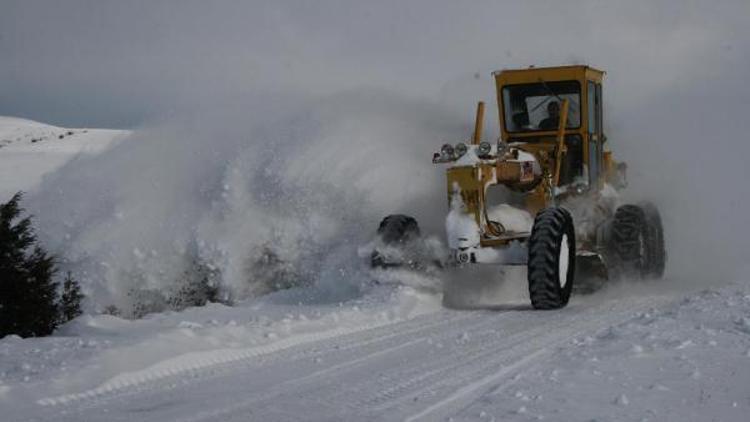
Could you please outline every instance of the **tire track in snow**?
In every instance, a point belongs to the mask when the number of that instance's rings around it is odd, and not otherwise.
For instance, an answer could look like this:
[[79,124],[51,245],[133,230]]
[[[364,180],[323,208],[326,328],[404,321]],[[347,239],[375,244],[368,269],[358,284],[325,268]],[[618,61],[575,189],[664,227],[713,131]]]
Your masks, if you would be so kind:
[[405,419],[405,422],[413,422],[423,418],[452,403],[471,395],[490,384],[501,379],[516,370],[520,369],[527,364],[537,359],[550,351],[547,349],[541,349],[517,361],[514,364],[503,367],[498,371],[475,382],[467,384],[459,389],[451,395],[429,406],[420,412]]
[[164,360],[141,370],[122,373],[112,378],[95,388],[79,393],[39,399],[37,403],[43,406],[63,404],[96,397],[155,381],[168,377],[239,361],[254,359],[308,343],[339,337],[359,331],[375,328],[371,326],[366,326],[360,329],[336,329],[318,333],[304,334],[287,338],[265,345],[236,349],[219,349],[204,351],[192,352]]
[[[194,372],[206,372],[209,382],[201,375],[196,382],[188,377],[170,378],[183,385],[163,387],[170,381],[166,378],[137,385],[155,391],[151,394],[128,387],[109,395],[87,397],[78,408],[66,408],[69,420],[82,420],[97,409],[123,405],[121,420],[127,420],[129,403],[153,403],[160,420],[200,421],[207,420],[269,420],[289,418],[311,405],[310,414],[331,415],[331,419],[401,419],[412,416],[417,420],[432,420],[458,410],[489,389],[502,389],[515,383],[514,375],[544,358],[545,353],[583,333],[590,333],[620,321],[636,312],[663,302],[664,298],[629,298],[595,304],[580,302],[561,311],[543,312],[511,310],[499,313],[490,311],[442,311],[387,325],[350,332],[337,337],[335,333],[253,357],[199,369]],[[203,399],[207,395],[213,397],[210,409],[186,414],[178,412],[182,403]],[[268,378],[243,385],[259,371],[259,376]],[[471,334],[469,341],[456,343],[466,332]],[[439,342],[447,342],[445,347],[435,350]],[[316,357],[324,357],[323,363],[311,361]],[[160,408],[159,403],[174,403]],[[112,416],[101,420],[115,420]]]
[[[366,399],[353,400],[350,406],[355,409],[367,408],[375,411],[382,410],[401,400],[406,400],[408,392],[420,391],[426,387],[433,384],[435,379],[444,379],[446,373],[455,372],[459,369],[497,352],[498,346],[511,347],[526,342],[529,337],[548,330],[548,327],[540,327],[506,336],[498,336],[496,331],[490,331],[482,337],[478,332],[487,326],[496,326],[499,321],[508,316],[503,314],[489,316],[483,315],[478,318],[480,323],[470,326],[464,326],[449,334],[449,337],[457,338],[464,332],[473,332],[478,339],[469,351],[459,347],[462,350],[444,354],[436,359],[429,360],[407,368],[401,368],[378,380],[378,393],[371,395],[360,395]],[[353,392],[371,387],[371,382],[351,388]]]
[[[419,396],[429,392],[437,393],[442,390],[445,396],[427,407],[407,417],[408,421],[425,420],[437,420],[440,416],[449,416],[451,410],[459,409],[462,403],[470,402],[490,387],[495,390],[503,390],[516,382],[514,377],[499,385],[495,383],[523,370],[529,370],[534,364],[548,355],[556,348],[584,333],[596,332],[622,320],[641,310],[650,308],[659,303],[665,302],[666,298],[649,298],[634,305],[626,306],[616,310],[608,310],[606,319],[598,318],[601,307],[595,308],[583,314],[573,315],[570,321],[564,319],[551,326],[540,327],[544,331],[553,331],[551,335],[531,336],[529,341],[522,341],[499,353],[492,353],[492,349],[454,368],[451,374],[447,374],[421,390],[413,393],[409,397]],[[536,334],[541,330],[535,330],[526,334]],[[471,364],[479,361],[479,365]],[[409,398],[404,397],[402,402]]]
[[328,367],[321,369],[303,377],[287,381],[277,385],[270,391],[265,393],[250,400],[245,400],[238,404],[227,408],[223,408],[217,411],[204,412],[186,419],[181,419],[180,422],[196,422],[208,420],[221,420],[221,416],[236,413],[250,408],[259,402],[270,400],[280,395],[287,394],[296,387],[300,385],[306,385],[315,382],[319,377],[328,375],[358,365],[365,363],[373,359],[384,356],[415,345],[424,341],[424,339],[417,339],[396,346],[383,349],[373,352],[359,358],[350,360]]
[[[446,328],[456,325],[463,327],[463,321],[477,318],[474,313],[443,310],[433,314],[421,315],[411,319],[369,330],[358,331],[336,339],[340,340],[332,344],[329,340],[323,340],[318,343],[301,345],[304,349],[293,348],[259,358],[240,362],[231,362],[220,367],[205,368],[207,375],[197,379],[184,377],[158,380],[111,393],[94,396],[67,403],[69,405],[75,403],[77,408],[69,408],[65,411],[70,415],[70,420],[80,420],[71,415],[84,412],[89,409],[112,404],[113,400],[124,401],[137,401],[139,397],[150,397],[149,391],[163,392],[178,397],[185,393],[186,389],[197,388],[214,378],[220,380],[225,376],[230,376],[239,372],[256,370],[265,365],[293,366],[293,360],[313,360],[315,356],[323,356],[329,353],[346,353],[353,356],[353,358],[297,378],[284,380],[279,383],[251,398],[241,398],[225,405],[216,405],[219,409],[192,415],[188,420],[220,420],[222,415],[243,410],[257,403],[271,401],[279,397],[331,378],[330,375],[355,366],[362,366],[375,359],[396,350],[402,350],[424,341],[424,337],[415,340],[415,334],[440,333],[445,337],[451,336],[445,332]],[[304,366],[311,368],[310,362],[306,362]],[[310,347],[314,348],[315,352],[310,352]],[[382,344],[391,345],[383,348]]]
[[[251,414],[257,418],[257,410],[278,406],[275,411],[283,413],[284,403],[301,402],[312,399],[316,405],[332,409],[346,408],[352,414],[361,417],[366,413],[376,419],[379,414],[389,414],[398,404],[410,401],[416,390],[420,395],[438,389],[442,391],[457,385],[469,385],[487,375],[496,373],[498,367],[508,368],[506,372],[511,372],[527,363],[525,358],[532,354],[536,359],[540,344],[546,347],[569,340],[573,332],[585,331],[591,328],[606,325],[607,321],[616,320],[637,310],[629,304],[611,319],[588,318],[599,313],[602,309],[589,310],[584,316],[574,314],[547,324],[528,329],[526,318],[544,318],[542,313],[510,311],[499,313],[481,312],[465,312],[471,316],[458,322],[457,326],[447,327],[443,324],[436,325],[435,332],[423,332],[422,341],[410,341],[402,347],[390,346],[383,349],[384,353],[377,352],[317,371],[305,377],[285,381],[268,391],[230,406],[196,415],[188,419],[179,418],[184,422],[230,419],[234,416]],[[495,334],[479,338],[480,345],[472,352],[458,350],[454,353],[412,368],[399,366],[390,369],[390,376],[375,382],[370,376],[352,380],[349,376],[356,369],[366,367],[378,368],[375,359],[382,359],[396,349],[405,352],[418,346],[424,346],[429,335],[436,334],[432,341],[438,342],[453,338],[465,331],[481,332],[491,326],[497,326],[513,314],[519,318],[510,322],[513,332],[509,337]],[[583,326],[574,324],[580,319],[593,321]],[[552,338],[543,334],[550,332],[559,332]],[[482,383],[469,391],[475,391],[486,384]],[[567,326],[572,324],[575,328],[563,330]],[[282,416],[275,412],[272,418]],[[650,306],[642,303],[638,308]],[[535,337],[541,341],[532,341]],[[394,326],[388,329],[398,329]]]
[[[338,353],[344,352],[348,349],[352,351],[353,357],[336,364],[297,378],[284,380],[254,397],[241,399],[238,404],[236,400],[218,410],[204,412],[190,417],[188,421],[211,420],[221,420],[222,416],[251,408],[258,403],[272,401],[282,396],[293,394],[301,389],[323,383],[333,378],[331,375],[349,368],[365,366],[374,359],[382,357],[396,351],[408,348],[425,341],[424,336],[414,340],[414,334],[433,332],[442,333],[446,338],[450,335],[444,333],[445,328],[461,323],[466,320],[476,318],[472,313],[449,311],[445,311],[434,314],[425,315],[390,326],[355,333],[346,337],[352,337],[346,342],[353,345],[349,348],[342,348],[337,345],[326,344],[318,351],[320,355],[333,352]],[[283,361],[284,366],[292,364],[283,354],[275,354],[273,361]],[[366,351],[364,358],[358,348],[367,348],[375,345],[373,352]],[[259,361],[254,363],[263,364],[268,363]],[[296,357],[305,352],[295,353]],[[384,349],[383,343],[387,345]],[[377,334],[374,338],[373,333]]]
[[[433,314],[422,315],[406,320],[398,320],[383,324],[374,324],[353,329],[337,329],[285,338],[269,344],[239,349],[219,349],[188,353],[164,360],[141,370],[122,373],[106,381],[96,388],[77,393],[39,399],[36,403],[42,406],[53,406],[69,404],[85,400],[99,399],[105,396],[114,396],[118,393],[127,394],[127,390],[132,389],[134,393],[141,393],[144,389],[135,389],[148,384],[155,384],[162,380],[190,373],[197,377],[201,371],[217,369],[215,376],[220,376],[221,369],[231,370],[240,362],[256,362],[261,365],[281,359],[288,361],[295,361],[303,359],[312,359],[329,353],[333,350],[342,351],[364,347],[388,339],[413,334],[454,321],[460,321],[470,316],[459,312],[444,314],[438,313],[441,317],[437,321],[431,318]],[[339,339],[343,341],[332,345],[326,343],[324,347],[312,351],[305,348],[288,357],[283,352],[313,343],[322,343],[331,339]],[[389,326],[416,323],[415,326],[402,331],[391,330]],[[362,340],[357,334],[367,332],[373,334]]]
[[[353,332],[349,335],[340,337],[336,343],[323,343],[320,348],[300,350],[288,356],[281,354],[265,355],[258,363],[263,364],[283,359],[286,362],[304,359],[313,359],[327,354],[333,351],[340,352],[365,347],[380,342],[398,337],[404,337],[450,323],[460,322],[472,316],[457,312],[439,313],[423,315],[407,320],[384,325],[376,328]],[[402,326],[410,326],[406,329],[395,331],[391,328],[395,325]],[[367,332],[367,338],[363,340],[359,337]]]
[[[366,364],[374,359],[381,358],[395,351],[405,349],[429,341],[423,336],[433,330],[437,332],[438,340],[445,340],[455,336],[456,331],[465,330],[466,326],[460,325],[454,329],[446,330],[451,324],[460,323],[466,320],[477,320],[479,326],[489,325],[493,322],[485,318],[477,318],[475,313],[467,312],[445,311],[445,315],[451,316],[441,321],[436,321],[405,330],[398,330],[394,333],[363,342],[371,344],[397,340],[403,337],[410,338],[413,334],[420,333],[422,337],[381,349],[362,357],[354,358],[299,378],[288,380],[274,386],[271,390],[249,399],[243,399],[240,403],[215,411],[206,412],[187,419],[181,419],[181,422],[193,422],[213,420],[220,420],[222,416],[251,409],[259,403],[271,401],[282,396],[294,396],[296,392],[307,387],[327,384],[326,379],[322,377],[331,375],[341,371]],[[338,403],[346,400],[345,395],[336,394],[328,401]],[[432,319],[433,315],[419,317]],[[364,335],[368,333],[359,333],[356,335]],[[391,330],[397,327],[387,327]],[[345,388],[350,389],[350,385]]]

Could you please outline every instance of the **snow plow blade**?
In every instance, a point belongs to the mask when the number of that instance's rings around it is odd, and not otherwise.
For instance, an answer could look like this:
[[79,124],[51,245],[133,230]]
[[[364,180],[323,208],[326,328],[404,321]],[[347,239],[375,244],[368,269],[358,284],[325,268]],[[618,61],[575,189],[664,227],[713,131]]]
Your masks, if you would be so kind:
[[526,267],[519,265],[470,265],[460,268],[449,268],[444,271],[443,282],[443,306],[454,309],[533,309],[529,303],[529,295],[524,282],[526,278]]

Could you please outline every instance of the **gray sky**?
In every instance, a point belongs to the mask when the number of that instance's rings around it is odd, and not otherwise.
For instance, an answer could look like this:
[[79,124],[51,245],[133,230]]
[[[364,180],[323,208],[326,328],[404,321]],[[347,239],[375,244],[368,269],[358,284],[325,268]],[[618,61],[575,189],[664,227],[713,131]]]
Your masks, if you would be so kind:
[[[744,87],[749,62],[749,1],[650,1],[620,2],[598,1],[533,2],[473,1],[214,1],[0,0],[0,115],[16,115],[68,126],[130,127],[178,109],[232,98],[281,91],[322,95],[361,86],[383,87],[408,95],[464,104],[478,96],[493,100],[488,74],[499,67],[584,62],[606,69],[610,76],[609,88],[621,106],[640,103],[663,92],[721,88],[729,95]],[[481,83],[470,82],[477,71],[482,76]]]

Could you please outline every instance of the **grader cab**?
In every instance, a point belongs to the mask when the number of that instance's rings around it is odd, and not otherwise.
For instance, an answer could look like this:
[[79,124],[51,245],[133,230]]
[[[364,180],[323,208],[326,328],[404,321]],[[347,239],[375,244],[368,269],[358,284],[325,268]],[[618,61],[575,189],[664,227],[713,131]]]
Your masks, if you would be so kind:
[[[603,129],[602,84],[605,72],[586,66],[564,66],[497,71],[494,75],[499,114],[500,138],[493,142],[483,138],[484,103],[478,103],[474,133],[469,141],[443,145],[433,157],[433,163],[445,165],[449,208],[446,220],[447,244],[450,251],[446,266],[459,270],[481,264],[526,265],[530,303],[537,309],[555,309],[567,305],[575,281],[601,280],[623,277],[662,277],[666,256],[660,215],[653,204],[619,205],[617,190],[625,187],[625,165],[614,161]],[[378,230],[379,234],[390,233],[388,243],[408,247],[418,233],[416,221],[409,216],[387,216]],[[389,260],[376,250],[372,262],[375,267]],[[474,281],[458,278],[453,281],[459,288]],[[482,280],[491,284],[498,280]]]

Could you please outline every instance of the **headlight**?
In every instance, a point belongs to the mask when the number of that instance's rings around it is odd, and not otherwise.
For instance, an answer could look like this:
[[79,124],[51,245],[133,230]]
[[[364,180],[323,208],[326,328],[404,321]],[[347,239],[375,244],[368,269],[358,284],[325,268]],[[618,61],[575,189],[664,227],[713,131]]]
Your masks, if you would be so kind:
[[497,146],[497,153],[498,157],[502,157],[504,154],[507,148],[507,144],[501,141],[498,141]]
[[444,144],[441,148],[441,158],[445,160],[451,160],[455,158],[454,155],[454,149],[452,145],[450,144]]
[[478,151],[480,157],[483,156],[487,156],[490,154],[491,150],[491,146],[489,142],[484,141],[479,144]]
[[468,149],[466,144],[462,143],[457,143],[454,150],[456,157],[457,159],[465,154],[466,154],[467,150]]

